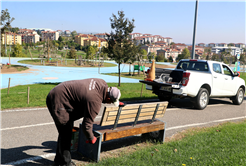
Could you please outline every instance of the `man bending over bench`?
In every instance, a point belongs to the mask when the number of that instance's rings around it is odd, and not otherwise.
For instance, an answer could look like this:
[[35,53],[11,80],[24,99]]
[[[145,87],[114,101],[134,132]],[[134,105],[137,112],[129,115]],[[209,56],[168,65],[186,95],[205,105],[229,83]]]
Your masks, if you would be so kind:
[[93,78],[89,79],[68,81],[61,83],[52,89],[47,96],[46,103],[50,113],[54,121],[57,128],[59,134],[58,137],[56,155],[54,161],[55,166],[61,165],[68,166],[76,165],[71,160],[70,148],[72,136],[72,132],[74,121],[79,119],[83,117],[84,119],[82,124],[82,128],[84,133],[88,140],[87,139],[86,143],[94,144],[97,139],[93,134],[92,130],[95,117],[97,116],[99,112],[101,107],[101,103],[113,103],[117,106],[119,106],[119,99],[121,95],[120,90],[115,87],[108,87],[107,83],[103,79]]

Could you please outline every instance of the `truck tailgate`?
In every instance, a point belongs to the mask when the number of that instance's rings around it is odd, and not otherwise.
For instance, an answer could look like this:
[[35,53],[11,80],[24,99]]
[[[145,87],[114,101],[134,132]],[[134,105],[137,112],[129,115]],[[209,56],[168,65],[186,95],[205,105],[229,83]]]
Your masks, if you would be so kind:
[[160,87],[160,91],[162,87],[165,88],[165,87],[168,88],[170,87],[172,89],[180,89],[182,86],[182,84],[175,82],[167,82],[163,83],[165,82],[161,82],[151,81],[140,80],[138,81],[147,85],[153,86],[157,86]]

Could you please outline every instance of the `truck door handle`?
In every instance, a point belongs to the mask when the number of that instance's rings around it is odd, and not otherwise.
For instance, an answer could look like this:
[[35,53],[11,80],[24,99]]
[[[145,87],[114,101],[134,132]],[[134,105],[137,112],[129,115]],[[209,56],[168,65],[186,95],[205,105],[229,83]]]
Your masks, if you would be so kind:
[[214,78],[217,78],[217,76],[214,76]]
[[225,78],[225,80],[228,80],[228,78]]

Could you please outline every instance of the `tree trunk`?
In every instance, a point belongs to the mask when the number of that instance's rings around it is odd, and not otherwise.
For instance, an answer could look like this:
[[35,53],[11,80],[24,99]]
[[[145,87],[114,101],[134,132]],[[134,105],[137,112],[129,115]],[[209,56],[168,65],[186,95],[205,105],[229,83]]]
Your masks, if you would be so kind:
[[138,61],[138,75],[140,75],[140,61]]
[[120,77],[121,79],[120,67],[120,63],[118,63],[118,67],[119,79],[118,86],[120,86],[120,82],[121,80]]
[[129,75],[131,75],[131,63],[129,63]]

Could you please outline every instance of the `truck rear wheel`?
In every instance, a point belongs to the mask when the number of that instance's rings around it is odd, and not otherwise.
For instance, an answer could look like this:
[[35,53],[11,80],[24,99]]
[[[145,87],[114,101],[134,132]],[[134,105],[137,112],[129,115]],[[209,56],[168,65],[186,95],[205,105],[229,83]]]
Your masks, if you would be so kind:
[[239,88],[239,89],[236,95],[233,100],[232,99],[233,104],[238,105],[242,104],[242,103],[244,99],[244,92],[243,88]]
[[209,101],[209,94],[207,89],[203,88],[202,87],[199,91],[197,96],[195,97],[194,102],[195,108],[196,108],[200,110],[201,110],[205,109]]

